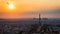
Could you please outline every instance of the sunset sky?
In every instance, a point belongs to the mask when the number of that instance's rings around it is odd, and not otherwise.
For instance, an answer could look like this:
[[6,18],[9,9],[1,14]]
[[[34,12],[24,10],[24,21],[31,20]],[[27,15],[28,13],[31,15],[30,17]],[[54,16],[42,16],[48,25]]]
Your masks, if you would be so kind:
[[[38,13],[41,13],[41,17],[43,18],[43,17],[47,17],[47,18],[60,18],[59,13],[60,13],[60,11],[58,11],[58,10],[60,10],[60,0],[0,0],[0,18],[38,18]],[[29,12],[35,12],[33,14]],[[56,9],[57,11],[55,11]],[[42,12],[44,12],[44,14]],[[59,9],[57,10],[57,9]],[[48,12],[50,12],[48,13]],[[58,12],[57,11],[58,11]],[[37,12],[37,13],[36,13]],[[53,12],[53,13],[52,12]],[[55,13],[54,13],[55,12]],[[57,12],[57,13],[56,12]],[[51,14],[52,13],[52,14]]]

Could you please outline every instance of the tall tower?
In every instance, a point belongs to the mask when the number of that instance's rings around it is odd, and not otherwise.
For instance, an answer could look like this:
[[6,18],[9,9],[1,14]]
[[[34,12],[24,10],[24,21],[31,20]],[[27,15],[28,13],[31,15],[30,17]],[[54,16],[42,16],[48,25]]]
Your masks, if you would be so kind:
[[41,27],[41,15],[39,13],[39,23]]

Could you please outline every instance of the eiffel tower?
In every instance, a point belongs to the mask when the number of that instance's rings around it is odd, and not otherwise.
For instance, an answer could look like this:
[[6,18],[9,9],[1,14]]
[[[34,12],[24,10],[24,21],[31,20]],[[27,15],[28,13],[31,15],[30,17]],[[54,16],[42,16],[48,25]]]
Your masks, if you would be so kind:
[[40,33],[43,32],[41,33],[49,31],[50,32],[48,27],[45,23],[42,27],[41,20],[41,14],[39,14],[39,25],[40,25],[38,29],[38,30]]

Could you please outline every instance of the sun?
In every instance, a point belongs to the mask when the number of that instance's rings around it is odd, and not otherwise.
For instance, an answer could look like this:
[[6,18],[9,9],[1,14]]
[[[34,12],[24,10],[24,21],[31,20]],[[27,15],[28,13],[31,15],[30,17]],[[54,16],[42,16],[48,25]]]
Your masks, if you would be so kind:
[[8,7],[10,9],[14,9],[15,8],[14,4],[9,4]]

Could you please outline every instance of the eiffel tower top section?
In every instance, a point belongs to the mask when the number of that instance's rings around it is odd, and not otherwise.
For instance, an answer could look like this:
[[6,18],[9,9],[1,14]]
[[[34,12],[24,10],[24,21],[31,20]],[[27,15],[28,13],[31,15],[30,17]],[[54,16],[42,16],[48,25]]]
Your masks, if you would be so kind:
[[41,27],[41,14],[39,14],[39,23]]

